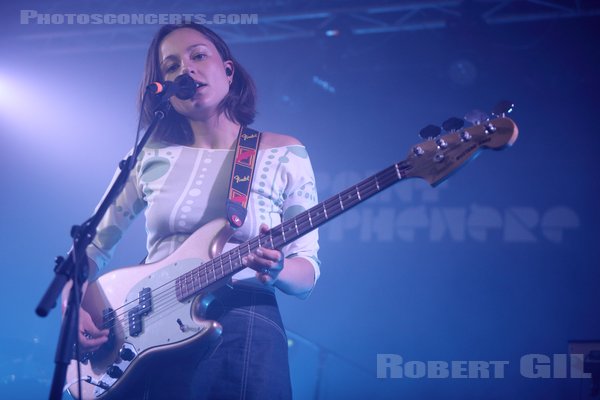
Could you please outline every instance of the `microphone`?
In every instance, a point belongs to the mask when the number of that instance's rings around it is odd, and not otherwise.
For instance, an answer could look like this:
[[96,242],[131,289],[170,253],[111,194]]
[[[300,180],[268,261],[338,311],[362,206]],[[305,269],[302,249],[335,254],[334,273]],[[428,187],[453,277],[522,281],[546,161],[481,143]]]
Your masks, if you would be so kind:
[[181,74],[173,81],[157,82],[153,82],[147,86],[147,91],[156,95],[161,95],[165,100],[173,96],[173,95],[180,99],[185,100],[189,99],[193,97],[197,88],[204,85],[197,83],[187,74]]

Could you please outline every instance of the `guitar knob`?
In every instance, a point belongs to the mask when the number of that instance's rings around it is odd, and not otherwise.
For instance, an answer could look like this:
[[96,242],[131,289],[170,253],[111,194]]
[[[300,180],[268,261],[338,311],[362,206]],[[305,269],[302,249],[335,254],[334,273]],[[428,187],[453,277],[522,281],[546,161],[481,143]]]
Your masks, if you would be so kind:
[[497,128],[491,123],[487,123],[485,126],[485,130],[484,132],[489,135],[495,132],[496,132]]
[[441,132],[441,128],[437,126],[433,125],[428,125],[420,131],[419,134],[420,137],[427,140],[430,139],[437,137]]
[[418,146],[415,146],[412,150],[414,155],[418,157],[419,157],[426,153],[425,152],[422,147]]
[[439,138],[435,140],[435,142],[439,149],[444,149],[448,147],[448,143],[442,138]]
[[123,375],[123,371],[118,367],[113,365],[108,368],[106,372],[110,377],[114,379],[118,379]]
[[134,359],[135,357],[135,353],[130,349],[126,347],[124,347],[119,351],[119,355],[122,360],[126,361],[130,361]]
[[443,122],[442,126],[445,131],[450,132],[455,131],[461,129],[464,125],[464,120],[456,117],[452,117]]

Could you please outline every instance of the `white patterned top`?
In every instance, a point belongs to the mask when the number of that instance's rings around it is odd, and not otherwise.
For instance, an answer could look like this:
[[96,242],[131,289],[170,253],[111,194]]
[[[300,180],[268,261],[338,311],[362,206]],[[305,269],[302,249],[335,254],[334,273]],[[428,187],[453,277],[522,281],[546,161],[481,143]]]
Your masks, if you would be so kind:
[[[197,229],[215,218],[227,218],[225,205],[234,150],[215,150],[154,143],[145,147],[121,194],[109,208],[98,228],[96,238],[86,251],[101,269],[107,265],[123,233],[135,217],[145,210],[148,254],[146,262],[155,262],[171,254]],[[247,240],[259,234],[260,223],[266,223],[271,228],[318,203],[313,170],[305,147],[300,144],[259,150],[245,223],[234,235],[232,240],[239,242]],[[298,256],[308,259],[315,269],[315,283],[320,274],[318,251],[318,234],[316,229],[281,249],[286,258]],[[233,279],[242,280],[265,287],[256,278],[253,270],[246,268],[235,275]],[[224,250],[228,250],[236,245],[228,244]]]

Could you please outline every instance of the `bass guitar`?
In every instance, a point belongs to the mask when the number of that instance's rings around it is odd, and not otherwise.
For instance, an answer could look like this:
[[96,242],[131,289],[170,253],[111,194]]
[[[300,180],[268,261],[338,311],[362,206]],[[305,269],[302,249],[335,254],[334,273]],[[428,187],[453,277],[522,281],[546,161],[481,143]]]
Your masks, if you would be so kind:
[[[98,350],[70,363],[67,373],[67,389],[77,399],[99,399],[106,400],[136,398],[135,391],[147,377],[147,372],[158,369],[162,376],[171,374],[174,381],[189,381],[194,368],[185,366],[199,361],[210,344],[218,338],[222,330],[218,323],[202,317],[205,306],[213,289],[228,282],[233,275],[243,269],[242,258],[260,247],[279,249],[387,188],[397,182],[411,178],[422,178],[434,187],[483,149],[501,149],[513,144],[518,137],[518,130],[514,122],[502,112],[495,118],[482,121],[467,128],[445,127],[449,132],[443,135],[429,138],[412,148],[405,159],[388,167],[309,209],[226,252],[221,252],[233,233],[227,219],[217,219],[205,225],[188,238],[174,253],[159,262],[122,268],[105,273],[89,284],[82,303],[97,325],[110,330],[109,341]],[[78,388],[78,363],[81,368],[81,394]]]

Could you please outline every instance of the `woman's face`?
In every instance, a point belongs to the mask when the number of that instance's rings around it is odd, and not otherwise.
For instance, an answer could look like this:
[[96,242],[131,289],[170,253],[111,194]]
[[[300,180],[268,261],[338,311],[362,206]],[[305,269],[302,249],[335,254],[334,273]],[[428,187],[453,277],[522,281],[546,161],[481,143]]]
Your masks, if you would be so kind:
[[[217,111],[217,106],[228,93],[230,82],[233,78],[233,63],[229,60],[223,60],[212,42],[201,33],[191,28],[180,28],[167,35],[162,41],[159,48],[159,57],[160,69],[164,80],[172,81],[181,74],[189,74],[195,81],[203,86],[197,88],[194,97],[188,100],[182,100],[175,97],[171,97],[171,102],[175,110],[190,119],[202,119],[212,115]],[[232,75],[227,77],[226,68],[230,69]]]

